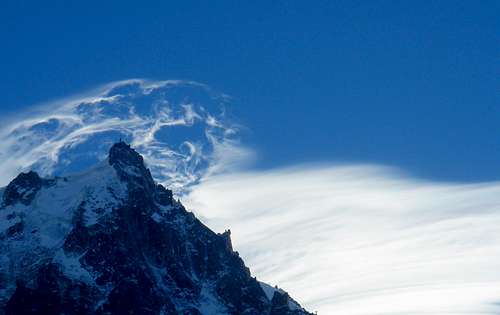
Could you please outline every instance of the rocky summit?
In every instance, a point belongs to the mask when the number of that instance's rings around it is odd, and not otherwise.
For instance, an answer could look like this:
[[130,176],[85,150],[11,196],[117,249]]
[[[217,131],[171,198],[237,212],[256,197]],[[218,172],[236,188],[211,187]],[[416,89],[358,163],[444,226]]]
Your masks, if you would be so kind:
[[5,188],[0,189],[0,314],[161,314],[210,315],[214,314],[271,315],[310,315],[283,290],[269,286],[256,280],[232,246],[229,231],[221,234],[214,233],[202,223],[178,201],[174,200],[172,192],[154,181],[140,154],[122,141],[112,146],[108,159],[81,174],[44,179],[34,172],[22,173]]

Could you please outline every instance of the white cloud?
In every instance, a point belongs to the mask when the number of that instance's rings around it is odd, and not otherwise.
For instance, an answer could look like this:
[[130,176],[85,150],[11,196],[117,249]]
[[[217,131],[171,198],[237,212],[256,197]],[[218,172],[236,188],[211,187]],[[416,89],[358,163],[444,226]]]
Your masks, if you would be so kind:
[[[162,81],[128,80],[108,84],[81,95],[44,104],[1,120],[0,131],[0,185],[5,185],[22,170],[34,168],[46,175],[83,169],[88,161],[104,159],[111,144],[121,137],[132,143],[144,156],[155,178],[182,193],[189,193],[183,199],[208,225],[218,231],[231,227],[234,245],[258,279],[281,286],[311,310],[317,310],[322,314],[500,314],[500,183],[466,184],[425,181],[393,169],[374,165],[306,165],[255,172],[248,167],[256,157],[253,151],[241,145],[237,137],[242,127],[226,121],[223,104],[229,99],[226,95],[213,93],[206,85],[187,81]],[[191,95],[202,95],[201,99]]]
[[327,314],[500,314],[500,300],[500,183],[468,184],[455,184],[419,180],[391,169],[372,165],[337,166],[333,165],[308,165],[264,171],[246,171],[209,178],[196,186],[185,202],[211,227],[219,231],[231,227],[234,245],[258,278],[272,284],[278,284],[310,309]]
[[20,172],[29,169],[34,169],[46,176],[51,175],[79,171],[104,158],[111,144],[122,138],[132,144],[152,167],[152,172],[156,178],[181,194],[209,172],[220,171],[219,163],[226,163],[229,158],[222,158],[220,151],[225,154],[241,152],[238,139],[238,127],[225,119],[225,104],[227,96],[215,93],[207,86],[196,82],[171,80],[165,81],[151,81],[140,79],[133,79],[107,84],[86,93],[32,107],[13,116],[3,118],[0,123],[0,185],[5,185]]

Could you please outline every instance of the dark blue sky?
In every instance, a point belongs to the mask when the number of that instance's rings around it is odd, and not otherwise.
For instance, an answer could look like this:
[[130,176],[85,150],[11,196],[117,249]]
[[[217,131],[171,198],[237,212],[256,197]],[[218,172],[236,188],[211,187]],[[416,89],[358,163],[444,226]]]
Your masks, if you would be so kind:
[[0,115],[6,115],[24,106],[75,93],[110,81],[136,77],[159,79],[188,79],[203,82],[234,97],[234,115],[253,131],[245,136],[247,142],[257,148],[261,156],[260,166],[266,167],[310,161],[372,162],[400,167],[418,176],[437,179],[474,181],[500,179],[500,144],[499,59],[500,1],[275,1],[235,1],[197,2],[185,1],[174,4],[170,1],[130,2],[83,1],[79,4],[29,2],[4,0],[0,5],[1,36],[0,65]]

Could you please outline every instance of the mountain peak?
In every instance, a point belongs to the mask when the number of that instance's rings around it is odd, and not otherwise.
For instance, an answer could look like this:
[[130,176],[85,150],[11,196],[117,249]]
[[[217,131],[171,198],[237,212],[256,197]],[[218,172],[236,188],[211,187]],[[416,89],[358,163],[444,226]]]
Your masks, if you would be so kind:
[[155,183],[150,171],[145,165],[144,160],[140,153],[139,153],[128,144],[121,140],[110,147],[108,162],[116,171],[119,177],[122,181],[126,182],[128,187],[132,194],[136,193],[147,198],[153,199],[161,205],[169,205],[173,204],[173,195],[171,190],[167,189],[160,184]]
[[172,315],[311,315],[282,291],[264,286],[254,277],[237,252],[233,250],[229,230],[221,234],[213,232],[178,202],[174,202],[171,190],[155,183],[140,154],[129,145],[121,141],[111,147],[107,163],[101,164],[85,173],[67,177],[62,180],[43,179],[33,172],[20,174],[4,191],[4,200],[11,204],[0,209],[0,314],[73,314],[92,315],[111,314]]
[[143,157],[128,144],[120,140],[120,142],[115,143],[111,148],[109,152],[109,156],[108,160],[110,165],[116,170],[121,180],[126,181],[128,184],[130,190],[139,189],[144,189],[151,192],[154,191],[155,186],[154,181],[150,172],[145,166]]
[[121,164],[138,167],[144,167],[144,162],[143,157],[128,144],[120,140],[121,141],[116,143],[109,149],[109,161],[110,165]]

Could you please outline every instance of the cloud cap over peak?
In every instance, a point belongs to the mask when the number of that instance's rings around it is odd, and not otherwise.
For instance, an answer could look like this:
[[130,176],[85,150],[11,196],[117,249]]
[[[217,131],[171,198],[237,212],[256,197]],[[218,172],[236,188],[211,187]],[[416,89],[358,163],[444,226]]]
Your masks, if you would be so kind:
[[76,172],[106,158],[108,148],[121,137],[130,143],[144,156],[146,163],[152,166],[152,172],[156,179],[181,193],[207,173],[217,171],[220,158],[229,156],[220,152],[239,154],[240,150],[238,135],[239,127],[227,119],[225,110],[229,97],[213,91],[207,86],[197,82],[177,80],[156,81],[140,79],[131,79],[107,84],[80,95],[42,104],[4,121],[4,126],[0,130],[0,157],[3,161],[0,167],[2,177],[0,185],[4,185],[20,171],[34,169],[44,176]]

